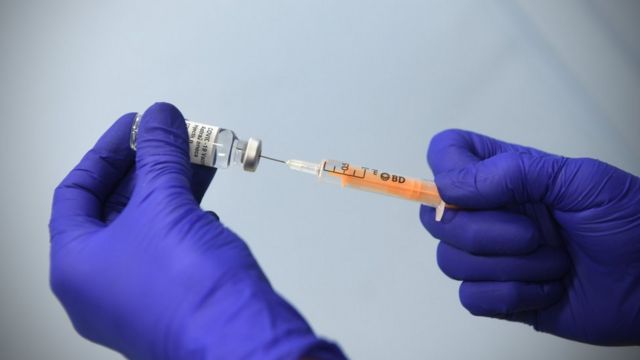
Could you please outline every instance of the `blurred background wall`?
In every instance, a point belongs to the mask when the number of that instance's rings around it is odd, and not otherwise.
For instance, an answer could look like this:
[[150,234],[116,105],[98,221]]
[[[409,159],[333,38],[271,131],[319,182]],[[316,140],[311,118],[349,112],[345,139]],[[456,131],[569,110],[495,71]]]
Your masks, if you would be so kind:
[[[431,135],[449,127],[464,128],[569,156],[598,158],[640,175],[640,3],[636,1],[400,1],[396,0],[148,1],[69,1],[5,0],[0,3],[0,115],[2,158],[0,270],[0,359],[118,359],[120,355],[80,338],[48,287],[48,220],[53,189],[109,125],[124,112],[141,111],[157,100],[173,102],[191,119],[233,129],[242,137],[262,137],[265,155],[312,160],[336,158],[416,176],[431,177],[424,155]],[[435,261],[435,242],[418,223],[418,205],[320,184],[265,160],[254,175],[237,170],[219,171],[203,203],[247,241],[273,283],[306,317],[317,332],[336,340],[353,359],[638,359],[638,348],[604,348],[581,344],[538,333],[524,325],[473,317],[458,304],[457,283],[440,274]]]

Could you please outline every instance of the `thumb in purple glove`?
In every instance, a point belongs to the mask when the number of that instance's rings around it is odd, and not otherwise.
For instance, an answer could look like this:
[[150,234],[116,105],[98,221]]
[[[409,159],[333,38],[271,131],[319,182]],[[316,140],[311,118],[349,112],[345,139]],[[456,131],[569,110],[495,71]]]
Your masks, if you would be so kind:
[[421,220],[429,232],[441,241],[438,247],[438,264],[445,274],[463,282],[460,288],[460,301],[473,314],[524,322],[534,326],[537,330],[588,343],[607,345],[640,344],[640,178],[594,159],[572,159],[548,154],[534,149],[506,143],[473,133],[459,130],[448,130],[433,138],[428,154],[428,160],[434,172],[437,186],[443,199],[465,210],[450,210],[441,223],[433,221],[433,209],[421,207]]
[[50,226],[51,238],[51,285],[79,333],[88,339],[116,350],[128,357],[138,359],[259,358],[263,359],[298,358],[306,354],[324,358],[344,358],[337,346],[317,338],[299,313],[273,290],[245,243],[210,214],[200,209],[198,203],[214,172],[189,164],[187,135],[184,118],[176,108],[169,104],[157,103],[145,112],[138,134],[137,155],[129,149],[129,135],[133,114],[126,115],[116,122],[62,182],[55,192]]

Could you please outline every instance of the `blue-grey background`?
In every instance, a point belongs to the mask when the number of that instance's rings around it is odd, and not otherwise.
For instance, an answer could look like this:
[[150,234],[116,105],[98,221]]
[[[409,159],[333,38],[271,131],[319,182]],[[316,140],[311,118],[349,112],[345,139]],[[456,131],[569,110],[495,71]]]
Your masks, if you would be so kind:
[[[329,157],[428,178],[431,174],[423,159],[430,137],[444,128],[466,128],[564,155],[595,157],[640,174],[640,4],[636,1],[420,1],[377,0],[253,1],[61,1],[5,0],[0,3],[0,113],[2,157],[0,275],[0,359],[118,359],[120,355],[79,338],[48,286],[48,219],[53,188],[101,134],[122,113],[142,110],[157,100],[173,102],[191,119],[233,129],[242,137],[255,136],[263,138],[265,155],[313,160]],[[436,243],[418,223],[418,205],[324,185],[265,160],[254,175],[236,169],[219,172],[202,206],[213,209],[248,242],[276,288],[298,307],[318,333],[337,340],[353,359],[638,359],[638,348],[604,348],[581,344],[534,332],[528,326],[470,316],[458,303],[457,284],[440,273],[434,258]]]

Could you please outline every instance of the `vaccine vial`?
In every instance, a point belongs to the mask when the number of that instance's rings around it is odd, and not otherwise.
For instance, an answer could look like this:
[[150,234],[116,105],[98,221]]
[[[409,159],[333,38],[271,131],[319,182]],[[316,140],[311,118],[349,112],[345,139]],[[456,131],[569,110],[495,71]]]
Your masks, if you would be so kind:
[[[254,172],[259,164],[261,152],[261,140],[253,138],[246,140],[242,140],[237,137],[234,132],[230,130],[186,120],[189,144],[189,151],[190,161],[195,164],[212,167],[221,168],[227,168],[233,166],[241,165],[245,171]],[[133,150],[136,150],[137,133],[142,119],[142,114],[136,114],[134,122],[132,126],[130,140],[130,145]]]

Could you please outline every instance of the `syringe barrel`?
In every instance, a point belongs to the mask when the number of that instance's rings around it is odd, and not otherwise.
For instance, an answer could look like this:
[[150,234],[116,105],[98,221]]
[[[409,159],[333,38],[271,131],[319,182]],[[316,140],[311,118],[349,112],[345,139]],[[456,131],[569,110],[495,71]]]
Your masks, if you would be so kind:
[[337,183],[344,187],[349,187],[401,198],[418,202],[434,207],[443,206],[444,203],[439,194],[435,183],[431,181],[403,176],[396,174],[371,168],[356,166],[346,162],[333,160],[326,160],[322,162],[320,176],[321,180]]

